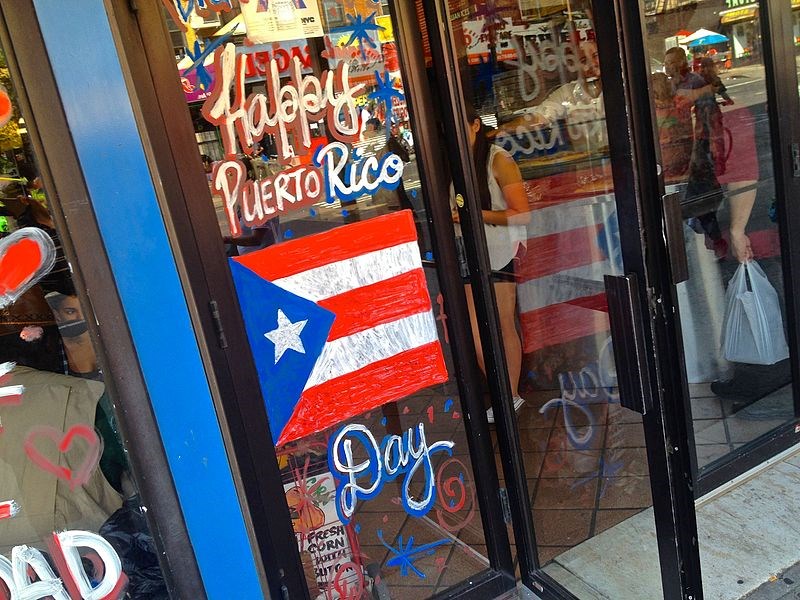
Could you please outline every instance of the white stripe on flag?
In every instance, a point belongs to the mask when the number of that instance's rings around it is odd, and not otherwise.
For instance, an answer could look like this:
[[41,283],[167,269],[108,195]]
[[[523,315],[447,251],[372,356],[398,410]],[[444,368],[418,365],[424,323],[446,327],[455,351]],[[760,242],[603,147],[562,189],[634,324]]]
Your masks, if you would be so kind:
[[373,363],[438,340],[435,320],[432,310],[376,326],[370,329],[339,339],[327,342],[304,388],[309,389],[327,381],[356,371]]
[[585,227],[602,224],[614,210],[613,196],[610,196],[611,201],[607,202],[599,201],[588,202],[584,199],[573,201],[535,210],[531,214],[532,218],[527,226],[527,235],[529,239],[543,236],[547,236]]
[[614,269],[609,260],[569,269],[520,283],[517,288],[519,307],[519,312],[523,313],[542,308],[552,305],[571,301],[580,298],[599,294],[605,291],[603,276],[607,274],[614,274]]
[[423,268],[417,242],[409,242],[376,251],[366,253],[353,258],[342,260],[307,270],[292,276],[276,279],[273,283],[287,291],[315,302],[344,293],[353,289],[386,280],[417,268]]

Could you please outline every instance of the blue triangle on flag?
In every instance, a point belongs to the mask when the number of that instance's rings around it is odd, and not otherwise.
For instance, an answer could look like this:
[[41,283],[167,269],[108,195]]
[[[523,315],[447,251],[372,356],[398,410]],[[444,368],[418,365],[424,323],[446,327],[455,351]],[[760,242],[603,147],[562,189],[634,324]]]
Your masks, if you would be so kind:
[[[230,266],[245,324],[248,339],[256,366],[263,396],[265,401],[274,444],[276,443],[292,415],[315,364],[323,349],[335,317],[333,313],[304,298],[287,291],[264,279],[234,260],[230,260]],[[304,352],[300,352],[290,347],[276,360],[276,344],[264,335],[278,329],[278,310],[293,324],[307,320],[299,334]]]

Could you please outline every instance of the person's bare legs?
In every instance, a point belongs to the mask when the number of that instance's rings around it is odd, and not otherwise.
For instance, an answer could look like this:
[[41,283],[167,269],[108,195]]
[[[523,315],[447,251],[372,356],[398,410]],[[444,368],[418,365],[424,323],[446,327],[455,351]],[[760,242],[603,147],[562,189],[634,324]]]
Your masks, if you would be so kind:
[[[516,328],[516,284],[512,282],[495,283],[495,292],[507,365],[512,397],[518,396],[518,390],[522,361],[522,344]],[[465,288],[470,319],[477,356],[479,366],[484,373],[486,372],[472,292],[471,284],[465,284]]]
[[484,374],[486,372],[479,331],[471,284],[465,284],[465,289],[468,308],[471,328],[479,367]]
[[522,344],[516,326],[516,284],[512,282],[503,282],[494,284],[500,321],[512,397],[517,397],[522,363]]

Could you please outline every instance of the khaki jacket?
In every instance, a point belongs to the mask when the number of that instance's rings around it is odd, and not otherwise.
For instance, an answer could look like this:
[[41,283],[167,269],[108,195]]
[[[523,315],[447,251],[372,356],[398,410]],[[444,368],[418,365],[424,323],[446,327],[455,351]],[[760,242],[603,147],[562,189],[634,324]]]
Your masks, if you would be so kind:
[[[23,544],[43,548],[43,543],[54,531],[84,530],[96,533],[107,518],[121,506],[121,497],[105,479],[99,467],[94,470],[88,482],[72,491],[68,483],[34,464],[27,456],[24,447],[27,434],[36,426],[50,426],[65,434],[73,425],[84,424],[94,429],[96,405],[104,390],[103,383],[17,366],[5,385],[25,385],[21,404],[0,406],[0,417],[4,431],[0,435],[0,502],[14,500],[20,505],[20,512],[12,518],[0,520],[0,552],[9,557],[12,547]],[[77,437],[66,454],[60,454],[54,442],[40,437],[35,446],[41,454],[54,464],[77,470],[85,460],[86,442]]]

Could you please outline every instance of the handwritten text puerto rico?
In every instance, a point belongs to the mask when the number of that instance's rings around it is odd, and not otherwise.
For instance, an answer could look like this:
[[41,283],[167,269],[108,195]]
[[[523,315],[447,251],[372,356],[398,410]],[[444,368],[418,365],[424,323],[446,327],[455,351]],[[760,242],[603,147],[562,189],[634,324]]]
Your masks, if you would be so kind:
[[[351,162],[347,144],[358,140],[361,126],[356,98],[364,93],[364,84],[351,86],[348,76],[349,64],[343,60],[333,71],[324,71],[321,78],[302,74],[303,66],[298,57],[293,57],[289,70],[289,81],[281,86],[281,73],[276,60],[271,58],[266,72],[265,93],[255,92],[245,98],[246,56],[236,54],[234,45],[228,44],[214,53],[216,79],[212,93],[201,109],[206,120],[220,128],[226,160],[217,163],[212,175],[213,193],[222,199],[233,235],[239,235],[241,228],[237,212],[248,226],[259,225],[279,214],[327,199],[349,200],[380,188],[397,189],[404,169],[402,161],[396,154],[387,153],[379,159],[372,156]],[[311,165],[293,166],[274,176],[253,181],[247,178],[245,165],[236,158],[239,148],[246,155],[252,154],[257,143],[267,135],[274,136],[279,163],[289,165],[298,156],[308,156],[312,147],[310,124],[324,120],[329,133],[337,140],[317,148]]]

